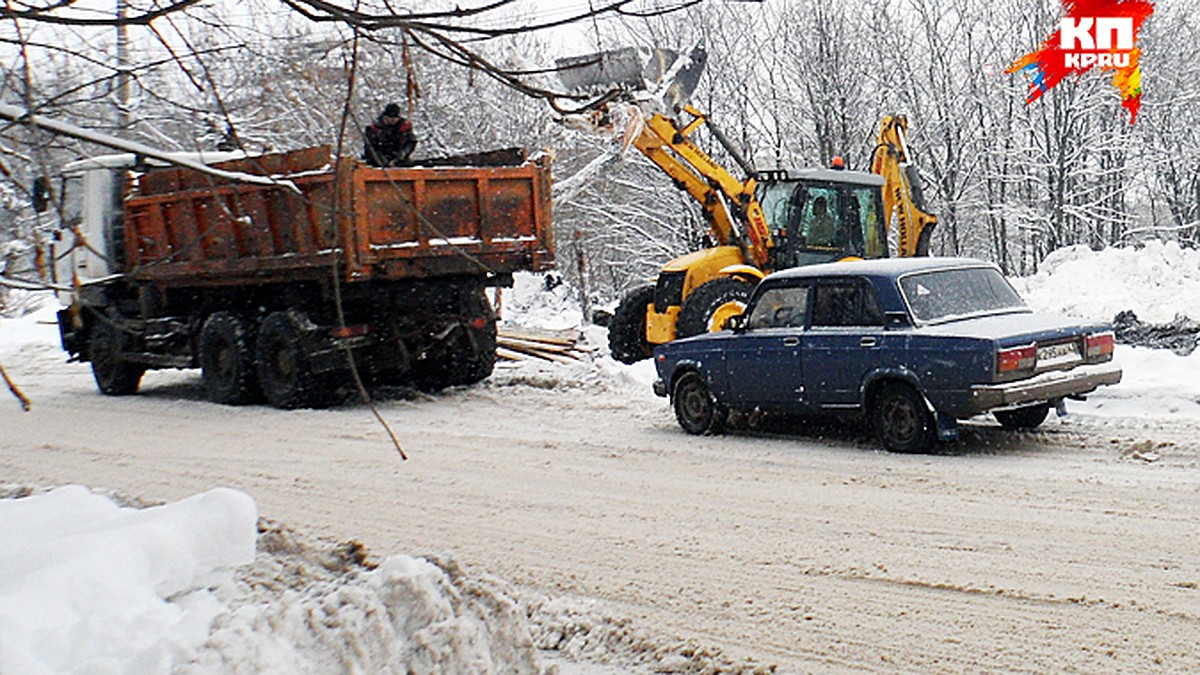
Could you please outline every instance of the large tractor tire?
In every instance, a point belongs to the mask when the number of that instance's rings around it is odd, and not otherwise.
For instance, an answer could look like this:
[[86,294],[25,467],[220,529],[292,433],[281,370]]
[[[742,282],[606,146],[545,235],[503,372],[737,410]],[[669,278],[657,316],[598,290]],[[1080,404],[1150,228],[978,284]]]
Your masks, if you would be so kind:
[[105,395],[116,396],[130,395],[137,392],[140,382],[146,370],[145,366],[128,362],[122,358],[121,354],[128,340],[116,325],[108,317],[100,316],[92,327],[89,343],[89,356],[98,390]]
[[262,394],[256,369],[254,323],[231,312],[222,311],[211,314],[204,324],[199,337],[199,358],[203,380],[209,399],[213,402],[230,405],[239,405],[261,400]]
[[321,407],[332,401],[332,383],[327,375],[315,373],[301,338],[300,318],[287,312],[274,312],[267,316],[260,328],[255,352],[257,373],[262,391],[269,403],[278,408],[287,409]]
[[654,349],[646,338],[646,316],[648,308],[653,301],[655,289],[654,285],[645,285],[634,290],[625,296],[616,309],[608,324],[610,353],[615,360],[627,364],[632,364],[650,357]]
[[753,288],[752,284],[741,279],[730,277],[718,277],[703,284],[694,290],[685,298],[677,320],[676,329],[677,339],[722,330],[729,318],[744,311]]

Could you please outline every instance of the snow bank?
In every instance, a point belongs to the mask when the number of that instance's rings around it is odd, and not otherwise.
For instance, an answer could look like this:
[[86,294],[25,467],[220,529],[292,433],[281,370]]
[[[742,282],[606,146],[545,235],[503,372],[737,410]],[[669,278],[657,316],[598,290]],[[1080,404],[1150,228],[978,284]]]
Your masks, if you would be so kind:
[[80,486],[72,486],[20,499],[0,501],[0,673],[28,673],[165,672],[207,636],[208,625],[220,606],[207,586],[229,577],[228,568],[252,561],[255,547],[256,507],[247,494],[220,488],[173,504],[141,510],[125,508]]
[[[51,292],[34,292],[13,290],[6,296],[4,310],[0,314],[0,363],[5,357],[24,352],[39,352],[58,349],[58,329],[56,324],[58,304]],[[65,354],[60,351],[57,354],[65,359]]]
[[353,541],[332,549],[304,541],[300,535],[284,527],[263,523],[259,557],[254,564],[238,571],[238,595],[230,600],[230,610],[215,620],[212,634],[197,658],[179,672],[200,673],[398,673],[417,675],[441,673],[541,673],[526,617],[508,588],[497,579],[469,575],[451,559],[426,559],[400,555],[389,557],[377,566],[371,565],[362,546]]
[[359,545],[347,545],[332,552],[303,544],[289,531],[265,526],[258,555],[259,524],[253,499],[236,490],[218,489],[171,504],[143,509],[125,508],[81,486],[69,486],[39,495],[0,500],[0,673],[344,673],[541,673],[526,615],[501,581],[469,577],[452,561],[422,559],[399,555],[369,566]]
[[1035,311],[1063,313],[1073,316],[1110,321],[1122,310],[1133,310],[1142,321],[1157,323],[1169,321],[1179,313],[1200,320],[1200,251],[1182,248],[1175,242],[1150,241],[1141,247],[1108,248],[1100,251],[1077,245],[1055,251],[1044,260],[1038,273],[1029,277],[1011,279],[1014,285]]

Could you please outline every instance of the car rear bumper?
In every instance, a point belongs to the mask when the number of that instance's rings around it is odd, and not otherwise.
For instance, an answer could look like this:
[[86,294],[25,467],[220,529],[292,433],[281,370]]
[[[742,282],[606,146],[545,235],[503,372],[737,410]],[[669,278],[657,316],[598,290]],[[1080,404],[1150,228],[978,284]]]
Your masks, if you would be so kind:
[[1053,400],[1087,393],[1103,385],[1115,384],[1121,381],[1122,371],[1117,364],[1109,362],[1102,364],[1080,366],[1068,371],[1054,371],[1043,373],[1027,379],[1009,383],[989,385],[976,385],[971,388],[971,412],[980,413],[996,408]]

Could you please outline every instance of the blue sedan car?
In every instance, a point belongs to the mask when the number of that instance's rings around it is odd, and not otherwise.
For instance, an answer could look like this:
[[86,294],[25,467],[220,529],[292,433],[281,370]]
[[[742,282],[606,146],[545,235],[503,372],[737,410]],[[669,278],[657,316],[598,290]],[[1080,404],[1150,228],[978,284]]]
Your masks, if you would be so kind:
[[935,440],[956,438],[958,420],[990,411],[1005,428],[1034,428],[1044,421],[1051,406],[1121,380],[1121,370],[1113,361],[1114,335],[1110,325],[1032,313],[995,265],[977,260],[957,258],[905,258],[833,263],[803,267],[772,274],[759,283],[744,313],[731,319],[726,330],[670,342],[655,349],[656,394],[670,397],[679,424],[690,434],[719,434],[731,410],[799,413],[841,410],[861,414],[872,424],[883,446],[895,452],[913,452],[928,448]]

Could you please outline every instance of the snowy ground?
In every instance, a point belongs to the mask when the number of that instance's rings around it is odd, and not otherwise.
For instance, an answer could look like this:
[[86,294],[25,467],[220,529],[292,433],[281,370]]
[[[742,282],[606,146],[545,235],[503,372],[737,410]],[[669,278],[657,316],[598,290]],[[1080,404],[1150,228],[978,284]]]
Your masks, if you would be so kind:
[[[721,672],[777,663],[782,672],[824,670],[1196,669],[1199,542],[1193,532],[1200,452],[1190,440],[1200,409],[1200,356],[1119,346],[1125,381],[1093,396],[1039,433],[1011,434],[980,424],[944,458],[881,455],[853,428],[692,440],[675,430],[664,404],[647,392],[654,373],[648,362],[627,368],[603,356],[604,330],[587,329],[598,355],[574,365],[506,364],[487,384],[436,398],[404,396],[382,402],[415,458],[405,465],[385,456],[380,434],[354,408],[286,413],[259,408],[226,409],[203,402],[195,373],[152,373],[143,396],[118,400],[95,396],[86,367],[61,363],[51,301],[31,315],[0,321],[0,361],[33,398],[33,413],[0,400],[0,515],[0,672],[647,672]],[[1107,320],[1125,308],[1152,322],[1200,314],[1200,260],[1195,252],[1155,244],[1138,251],[1067,249],[1049,258],[1040,274],[1014,281],[1033,308]],[[565,287],[541,291],[539,278],[525,277],[502,300],[506,320],[550,328],[578,325],[578,309]],[[534,408],[557,421],[530,426]]]

